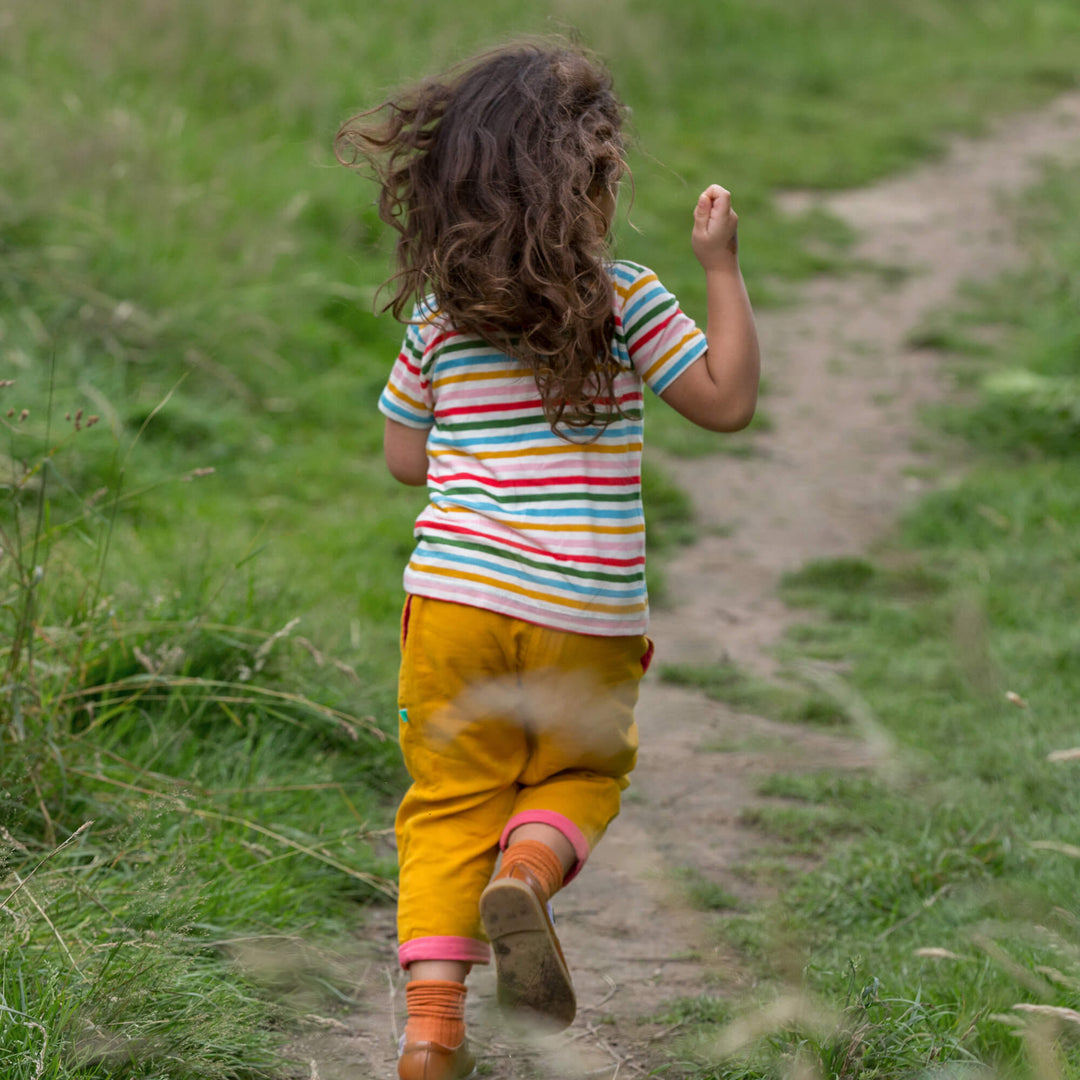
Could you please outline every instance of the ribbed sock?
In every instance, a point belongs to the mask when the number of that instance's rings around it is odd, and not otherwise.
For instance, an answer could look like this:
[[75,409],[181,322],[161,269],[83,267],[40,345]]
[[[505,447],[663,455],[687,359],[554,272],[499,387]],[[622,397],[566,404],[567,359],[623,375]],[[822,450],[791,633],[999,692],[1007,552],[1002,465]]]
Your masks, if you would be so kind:
[[561,861],[552,849],[542,842],[534,840],[523,840],[513,844],[503,853],[500,871],[496,876],[495,880],[508,876],[511,870],[518,865],[528,869],[543,888],[545,894],[540,897],[542,903],[546,903],[563,885],[565,872]]
[[442,980],[415,980],[407,983],[406,994],[408,1016],[405,1031],[405,1043],[434,1042],[450,1048],[456,1048],[465,1038],[464,1013],[466,990],[465,984]]

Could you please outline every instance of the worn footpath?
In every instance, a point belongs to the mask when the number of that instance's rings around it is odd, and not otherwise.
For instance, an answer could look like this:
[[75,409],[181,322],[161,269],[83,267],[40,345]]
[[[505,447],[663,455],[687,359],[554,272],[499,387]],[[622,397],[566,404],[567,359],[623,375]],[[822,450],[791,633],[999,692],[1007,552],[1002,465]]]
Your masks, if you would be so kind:
[[[701,539],[671,560],[666,572],[672,604],[652,617],[658,663],[729,661],[764,674],[773,668],[772,650],[794,617],[777,596],[780,576],[810,559],[863,553],[882,537],[923,483],[916,467],[929,463],[912,448],[919,406],[941,396],[940,356],[908,346],[911,335],[930,313],[948,305],[963,282],[995,277],[1018,261],[1009,203],[1038,178],[1043,161],[1080,159],[1080,94],[1073,93],[1034,113],[1011,117],[981,139],[956,141],[938,161],[864,189],[835,194],[790,193],[784,203],[792,213],[820,206],[849,223],[860,237],[853,253],[867,271],[815,279],[798,290],[794,305],[759,314],[771,429],[756,436],[752,456],[662,460],[664,466],[693,498]],[[872,741],[767,721],[708,700],[695,691],[665,685],[652,673],[641,688],[641,758],[621,813],[580,878],[556,898],[560,935],[578,987],[579,1017],[568,1033],[544,1040],[508,1031],[491,1009],[493,983],[490,971],[474,971],[469,1018],[483,1075],[499,1079],[644,1076],[666,1059],[677,1033],[658,1020],[666,1003],[683,996],[738,994],[748,977],[737,956],[718,944],[712,922],[683,899],[687,872],[718,884],[750,906],[768,899],[766,889],[738,871],[763,842],[742,817],[764,800],[755,789],[769,772],[830,767],[873,768],[878,750]],[[369,920],[356,976],[364,1007],[349,1017],[311,1018],[311,1028],[291,1048],[308,1080],[392,1080],[404,992],[396,967],[392,912],[385,909]]]

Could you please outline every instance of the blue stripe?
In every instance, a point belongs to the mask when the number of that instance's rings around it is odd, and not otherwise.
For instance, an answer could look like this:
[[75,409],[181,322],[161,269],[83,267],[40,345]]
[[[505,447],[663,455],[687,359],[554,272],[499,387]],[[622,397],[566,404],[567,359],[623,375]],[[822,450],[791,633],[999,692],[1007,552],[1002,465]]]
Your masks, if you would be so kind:
[[629,324],[638,321],[640,312],[649,307],[656,306],[668,299],[675,299],[659,282],[654,282],[642,293],[632,298],[629,306],[624,309],[623,317],[624,327]]
[[639,508],[633,507],[626,509],[601,509],[588,506],[559,508],[541,507],[514,509],[496,503],[446,498],[433,493],[431,499],[432,505],[442,509],[456,506],[480,512],[486,515],[500,514],[506,517],[534,517],[539,518],[564,517],[578,517],[584,519],[587,524],[588,519],[603,518],[626,520],[642,520],[642,515]]
[[409,565],[422,572],[423,565],[417,565],[414,561],[417,557],[426,558],[434,565],[449,562],[495,572],[522,582],[561,592],[568,592],[584,598],[606,598],[635,602],[645,598],[645,586],[637,582],[634,590],[622,591],[582,585],[563,579],[555,580],[526,572],[514,564],[505,565],[470,556],[441,551],[433,552],[421,542],[415,551]]
[[697,359],[707,351],[707,343],[703,337],[701,339],[692,343],[684,353],[670,361],[661,371],[659,378],[655,378],[650,385],[655,393],[661,394]]
[[[447,357],[440,351],[436,354],[436,369],[440,378],[444,372],[464,367],[474,367],[483,364],[489,364],[493,372],[505,369],[508,363],[513,364],[518,363],[504,353],[493,350],[479,343],[476,351]],[[532,381],[532,376],[526,369],[522,368],[521,382]],[[480,351],[486,347],[488,351]]]
[[395,399],[389,394],[385,392],[380,397],[378,405],[380,411],[394,419],[399,419],[408,426],[419,428],[428,428],[432,426],[434,421],[430,414],[417,413],[398,405]]
[[648,271],[644,266],[632,262],[628,260],[619,260],[609,266],[612,276],[631,284]]

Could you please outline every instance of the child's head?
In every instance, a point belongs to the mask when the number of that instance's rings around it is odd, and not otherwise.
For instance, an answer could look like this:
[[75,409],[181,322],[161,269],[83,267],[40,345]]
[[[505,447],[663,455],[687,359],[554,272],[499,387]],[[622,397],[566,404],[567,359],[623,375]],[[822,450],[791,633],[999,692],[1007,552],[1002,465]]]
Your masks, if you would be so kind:
[[442,77],[427,80],[344,124],[335,143],[341,161],[370,163],[381,185],[380,216],[398,231],[396,292],[389,306],[399,319],[411,300],[431,290],[439,308],[459,330],[481,336],[526,363],[536,375],[549,420],[577,426],[603,419],[610,412],[612,311],[611,286],[603,266],[615,188],[625,168],[621,133],[622,109],[605,68],[579,48],[560,42],[527,42],[486,53]]

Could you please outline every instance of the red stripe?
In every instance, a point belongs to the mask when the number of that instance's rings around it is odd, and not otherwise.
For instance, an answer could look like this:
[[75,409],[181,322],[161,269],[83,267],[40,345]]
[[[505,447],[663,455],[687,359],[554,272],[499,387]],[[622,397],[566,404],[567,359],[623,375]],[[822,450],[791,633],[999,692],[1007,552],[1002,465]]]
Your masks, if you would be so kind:
[[642,346],[668,326],[678,315],[682,314],[680,309],[676,308],[675,312],[648,332],[635,340],[631,353],[635,355]]
[[421,525],[422,530],[438,530],[475,537],[486,541],[495,546],[510,546],[529,553],[564,562],[586,563],[617,567],[629,567],[645,564],[644,556],[627,559],[616,559],[562,554],[535,547],[500,537],[496,538],[484,533],[457,526],[435,522],[424,521]]
[[427,345],[426,351],[433,351],[446,342],[461,336],[460,332],[451,329],[438,332],[436,334]]
[[516,401],[497,402],[484,405],[468,405],[455,408],[441,408],[437,411],[440,417],[447,417],[463,413],[479,413],[503,411],[528,408],[533,409],[542,408],[542,403],[539,397],[536,398]]
[[466,473],[456,473],[445,476],[431,477],[432,481],[441,484],[461,480],[474,481],[482,485],[495,486],[545,487],[560,484],[583,484],[591,486],[631,486],[640,484],[640,475],[624,477],[618,476],[593,476],[577,475],[513,479],[498,479]]
[[410,362],[407,352],[402,351],[399,355],[398,360],[413,374],[419,376],[421,373],[421,369]]

